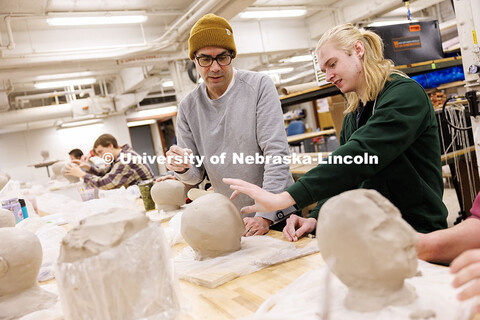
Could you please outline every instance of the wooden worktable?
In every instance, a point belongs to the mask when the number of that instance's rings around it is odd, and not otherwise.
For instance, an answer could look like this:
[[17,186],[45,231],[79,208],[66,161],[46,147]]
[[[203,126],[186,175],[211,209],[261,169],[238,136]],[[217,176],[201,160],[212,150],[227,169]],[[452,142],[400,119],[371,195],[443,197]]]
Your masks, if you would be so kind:
[[[179,319],[234,319],[252,315],[265,300],[294,281],[304,273],[324,265],[324,262],[319,252],[311,255],[303,257],[277,265],[271,266],[251,274],[239,277],[216,288],[212,289],[196,285],[184,280],[179,280],[179,283],[181,299],[189,314]],[[304,237],[295,243],[298,247],[303,247],[315,239]],[[187,245],[184,243],[172,246],[172,257],[177,254]],[[281,232],[271,230],[267,235],[278,239],[285,240]],[[55,283],[57,280],[53,279],[45,282],[40,282],[40,285]],[[69,225],[64,225],[65,228],[69,229]]]

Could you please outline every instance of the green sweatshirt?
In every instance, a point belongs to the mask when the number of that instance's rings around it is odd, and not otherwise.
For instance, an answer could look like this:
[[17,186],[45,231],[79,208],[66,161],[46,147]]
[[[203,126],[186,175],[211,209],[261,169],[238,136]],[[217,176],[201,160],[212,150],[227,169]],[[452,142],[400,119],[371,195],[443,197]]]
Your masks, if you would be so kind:
[[429,98],[421,86],[414,80],[396,75],[391,75],[392,80],[387,82],[375,102],[367,103],[359,119],[358,130],[356,121],[358,110],[347,114],[344,119],[340,139],[341,146],[331,155],[352,156],[368,154],[378,156],[378,164],[321,164],[307,173],[286,190],[301,208],[318,201],[318,205],[312,212],[311,217],[317,218],[320,207],[329,198],[345,191],[358,188],[375,189],[392,202],[401,212],[404,219],[419,232],[429,232],[447,227],[446,219],[447,210],[442,201],[443,189],[440,154],[440,143],[438,133],[438,127],[433,108]]

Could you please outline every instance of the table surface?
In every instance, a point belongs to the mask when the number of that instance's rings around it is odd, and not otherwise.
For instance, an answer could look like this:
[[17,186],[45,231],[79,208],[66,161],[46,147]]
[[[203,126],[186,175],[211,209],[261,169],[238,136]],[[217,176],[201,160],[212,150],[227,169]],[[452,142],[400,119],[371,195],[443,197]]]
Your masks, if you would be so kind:
[[[180,318],[182,319],[234,319],[248,316],[253,314],[265,300],[294,281],[304,273],[324,265],[324,262],[319,252],[280,264],[268,267],[248,275],[242,276],[213,289],[199,286],[184,280],[179,280],[180,295],[188,314]],[[301,248],[316,239],[304,237],[294,244]],[[173,257],[186,247],[185,242],[172,246]],[[268,236],[286,241],[281,232],[270,230]],[[56,283],[55,279],[43,282],[39,285]],[[66,230],[71,228],[67,225],[63,225]]]
[[[196,285],[184,280],[179,280],[180,296],[188,313],[179,319],[235,319],[245,317],[254,314],[261,304],[267,299],[294,281],[303,274],[325,264],[319,252],[283,263],[265,268],[256,272],[237,278],[216,288],[212,289]],[[299,247],[303,247],[316,239],[305,237],[294,243]],[[285,241],[282,232],[271,230],[266,235]],[[172,257],[177,254],[187,245],[183,243],[172,246]],[[40,283],[40,285],[55,283],[55,279]],[[478,314],[471,320],[480,320],[480,314]],[[69,225],[63,225],[65,229],[70,230]],[[140,198],[137,204],[142,205]]]
[[[195,319],[234,319],[251,315],[256,311],[263,302],[274,294],[294,281],[304,273],[324,265],[324,261],[319,253],[306,256],[276,265],[268,267],[248,275],[242,276],[213,289],[208,288],[196,285],[187,281],[180,280],[180,288],[183,299],[191,308],[190,314],[195,315]],[[304,237],[299,240],[296,244],[298,247],[302,247],[315,239]],[[269,231],[268,235],[277,239],[285,240],[281,232],[275,231]],[[177,252],[185,247],[185,244],[178,244],[173,247],[173,251]]]
[[329,130],[318,131],[306,133],[299,134],[295,135],[287,136],[287,139],[288,143],[299,141],[306,139],[320,136],[325,135],[331,135],[336,133],[335,129],[327,129]]

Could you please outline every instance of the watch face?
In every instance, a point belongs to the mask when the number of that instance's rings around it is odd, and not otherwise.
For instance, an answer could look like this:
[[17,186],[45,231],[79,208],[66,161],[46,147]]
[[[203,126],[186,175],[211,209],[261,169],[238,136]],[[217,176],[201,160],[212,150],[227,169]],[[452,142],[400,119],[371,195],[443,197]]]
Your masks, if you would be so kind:
[[469,68],[469,73],[471,74],[475,74],[480,72],[480,66],[478,65],[471,65]]

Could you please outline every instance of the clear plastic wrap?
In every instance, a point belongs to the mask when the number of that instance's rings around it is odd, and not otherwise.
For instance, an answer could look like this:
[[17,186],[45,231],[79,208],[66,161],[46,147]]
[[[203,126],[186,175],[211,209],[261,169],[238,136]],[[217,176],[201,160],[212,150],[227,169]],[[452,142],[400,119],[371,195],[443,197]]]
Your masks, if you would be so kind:
[[[456,291],[451,285],[453,278],[448,268],[434,265],[418,260],[421,275],[404,280],[415,288],[418,297],[413,303],[403,306],[390,306],[375,312],[359,312],[346,309],[343,302],[348,290],[346,286],[328,270],[327,266],[307,272],[292,283],[265,301],[251,318],[261,320],[318,319],[341,320],[345,319],[368,320],[381,320],[385,319],[394,320],[412,319],[412,314],[436,314],[432,319],[441,320],[464,320],[471,319],[471,309],[475,305],[474,301],[459,302],[456,298]],[[426,316],[416,319],[426,319],[430,317]]]
[[191,247],[186,247],[179,255],[174,258],[176,272],[180,278],[205,287],[214,288],[220,285],[243,275],[249,274],[262,269],[268,266],[284,262],[303,256],[318,252],[317,242],[313,241],[308,245],[302,248],[297,248],[295,244],[277,239],[267,236],[254,236],[250,237],[242,237],[241,248],[240,250],[226,255],[200,261],[195,259],[196,254]]
[[96,255],[69,263],[59,263],[56,267],[57,282],[65,318],[77,320],[86,319],[119,320],[125,319],[173,319],[180,313],[180,304],[177,285],[173,276],[173,270],[168,247],[161,226],[148,226],[122,242],[118,245]]
[[[181,219],[184,211],[180,211],[182,212],[179,212],[169,220],[168,225],[167,227],[164,227],[164,230],[166,238],[170,246],[172,246],[178,243],[185,243],[185,241],[182,236],[181,233]],[[155,221],[155,218],[151,219],[153,218],[148,214],[151,212],[147,212],[147,216],[153,221]]]

